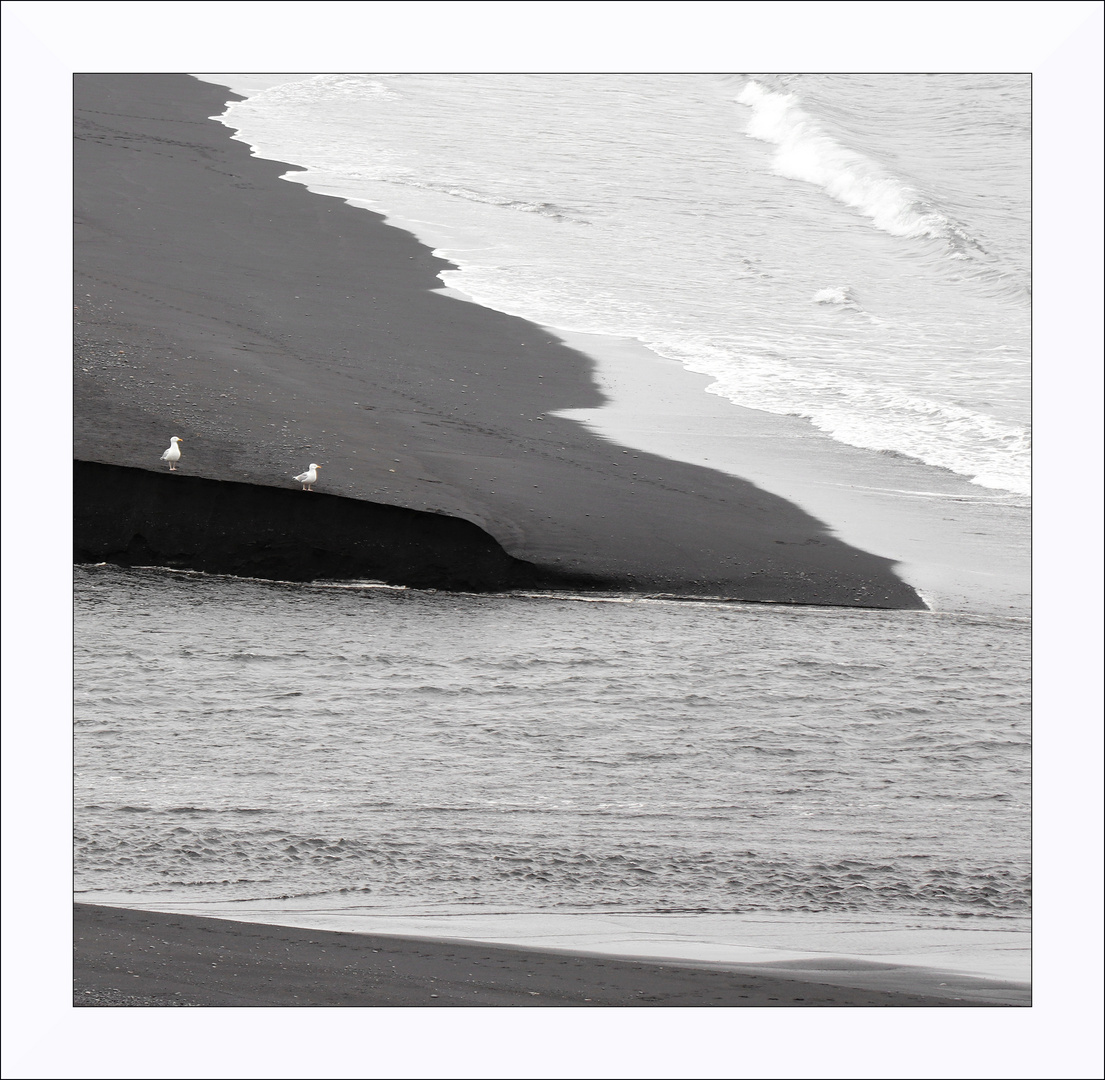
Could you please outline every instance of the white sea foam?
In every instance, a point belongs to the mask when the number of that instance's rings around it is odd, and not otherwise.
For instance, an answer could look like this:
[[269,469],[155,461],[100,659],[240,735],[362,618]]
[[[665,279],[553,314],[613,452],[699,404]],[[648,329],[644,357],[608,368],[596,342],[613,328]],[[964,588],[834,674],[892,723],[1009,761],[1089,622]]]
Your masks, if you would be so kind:
[[[805,417],[840,441],[919,459],[1004,490],[1028,491],[1028,307],[1018,262],[984,258],[963,209],[986,204],[963,178],[1015,175],[1027,145],[1007,138],[1009,105],[988,115],[976,79],[969,84],[971,111],[956,113],[969,98],[955,78],[914,87],[891,79],[876,86],[881,113],[850,83],[789,80],[785,91],[751,80],[736,94],[731,81],[709,77],[323,76],[272,87],[229,107],[223,120],[259,153],[307,168],[287,178],[377,211],[415,234],[455,265],[441,280],[475,301],[548,326],[633,339],[715,380],[712,389],[740,405]],[[1027,204],[1014,184],[1001,214],[990,216],[980,234],[1017,253],[1027,232]],[[909,159],[909,126],[940,151]],[[959,125],[982,134],[946,150],[946,133]],[[1004,103],[1007,86],[994,85],[991,100]],[[776,149],[768,168],[759,139]],[[746,125],[754,140],[733,136]]]
[[950,243],[950,255],[966,257],[966,248],[980,249],[978,244],[962,228],[937,211],[917,190],[870,158],[846,147],[830,136],[801,108],[794,94],[771,92],[751,79],[735,99],[753,110],[746,132],[749,136],[778,146],[773,164],[780,175],[817,185],[838,201],[859,211],[879,228],[894,236],[944,239]]
[[[749,407],[801,416],[837,440],[858,447],[903,455],[964,475],[964,462],[972,462],[969,479],[984,486],[1028,495],[1031,440],[1026,430],[971,410],[834,372],[802,370],[794,366],[781,377],[778,359],[766,364],[753,355],[735,364],[707,388],[710,392],[740,400]],[[716,374],[716,369],[697,368],[691,361],[686,366],[707,374]]]
[[821,290],[813,296],[813,302],[821,304],[836,305],[843,305],[856,304],[850,288],[828,288]]

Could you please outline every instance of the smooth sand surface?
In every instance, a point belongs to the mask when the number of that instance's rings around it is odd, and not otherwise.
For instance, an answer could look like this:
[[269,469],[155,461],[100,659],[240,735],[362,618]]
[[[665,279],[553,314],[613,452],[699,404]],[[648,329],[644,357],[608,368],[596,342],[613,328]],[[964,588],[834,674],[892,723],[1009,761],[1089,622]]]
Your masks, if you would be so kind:
[[961,1007],[996,1003],[898,991],[855,989],[810,979],[806,970],[765,972],[762,968],[633,960],[578,952],[508,947],[480,943],[333,932],[80,904],[75,906],[74,1004],[115,1005],[430,1007],[545,1006],[604,1007]]
[[448,264],[380,216],[280,179],[292,166],[256,158],[215,119],[230,93],[190,77],[170,75],[80,75],[75,79],[76,458],[155,470],[170,434],[185,440],[180,470],[195,475],[282,487],[313,461],[324,466],[316,490],[458,516],[481,526],[514,557],[559,570],[588,575],[620,588],[770,601],[905,608],[922,606],[915,592],[894,574],[892,561],[842,543],[817,517],[739,477],[621,446],[558,414],[603,405],[590,358],[541,327],[446,295],[436,274]]

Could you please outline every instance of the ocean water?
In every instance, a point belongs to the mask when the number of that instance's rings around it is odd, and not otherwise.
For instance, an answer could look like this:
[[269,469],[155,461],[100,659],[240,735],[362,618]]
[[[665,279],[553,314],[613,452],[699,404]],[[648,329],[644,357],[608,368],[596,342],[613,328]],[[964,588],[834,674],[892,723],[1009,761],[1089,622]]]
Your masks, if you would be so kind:
[[882,927],[908,927],[921,918],[961,926],[1022,926],[1029,904],[1029,630],[1024,620],[618,597],[446,594],[360,584],[287,584],[152,569],[76,568],[76,883],[78,898],[152,905],[316,900],[378,914],[585,912],[862,915]]
[[[673,919],[776,919],[772,949],[799,941],[802,926],[861,926],[894,937],[922,926],[960,936],[1026,928],[1029,899],[1029,621],[985,613],[881,612],[622,597],[476,596],[394,589],[371,583],[299,585],[103,566],[76,568],[76,884],[79,899],[302,920],[304,910],[395,917],[658,917],[658,940],[669,940]],[[929,76],[210,76],[250,96],[221,118],[261,154],[307,168],[287,177],[384,213],[454,262],[442,285],[552,327],[631,338],[712,378],[711,391],[744,406],[804,417],[839,441],[920,460],[975,481],[980,496],[1028,500],[1028,82],[1019,76]],[[700,957],[735,939],[728,924]]]
[[387,214],[457,265],[442,282],[489,306],[561,329],[631,338],[713,380],[710,390],[740,405],[804,418],[842,443],[902,455],[961,474],[987,490],[1029,493],[1030,203],[1030,84],[1027,75],[572,75],[319,75],[290,77],[206,76],[250,95],[220,118],[260,155],[296,163],[288,178]]

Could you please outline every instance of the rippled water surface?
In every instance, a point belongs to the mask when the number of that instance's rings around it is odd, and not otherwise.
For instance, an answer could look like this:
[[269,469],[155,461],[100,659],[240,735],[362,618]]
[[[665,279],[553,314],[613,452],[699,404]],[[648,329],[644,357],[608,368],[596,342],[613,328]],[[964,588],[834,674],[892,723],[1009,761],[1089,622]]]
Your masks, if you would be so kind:
[[863,912],[887,917],[1024,915],[1028,901],[1028,625],[998,618],[637,599],[454,595],[372,587],[289,585],[150,570],[76,568],[76,875],[80,895],[198,900],[354,895],[366,910],[394,913],[460,910],[471,905],[498,911]]

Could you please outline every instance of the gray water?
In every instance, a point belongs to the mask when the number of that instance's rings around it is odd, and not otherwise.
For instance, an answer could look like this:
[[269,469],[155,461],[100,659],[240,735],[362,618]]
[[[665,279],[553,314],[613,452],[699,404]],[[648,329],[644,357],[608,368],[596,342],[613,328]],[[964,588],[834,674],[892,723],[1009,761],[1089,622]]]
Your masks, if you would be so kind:
[[894,926],[920,916],[1007,918],[1026,914],[1029,896],[1029,626],[1022,619],[613,597],[445,594],[365,585],[286,584],[158,570],[76,567],[76,881],[79,898],[167,902],[340,896],[371,912],[860,912]]

